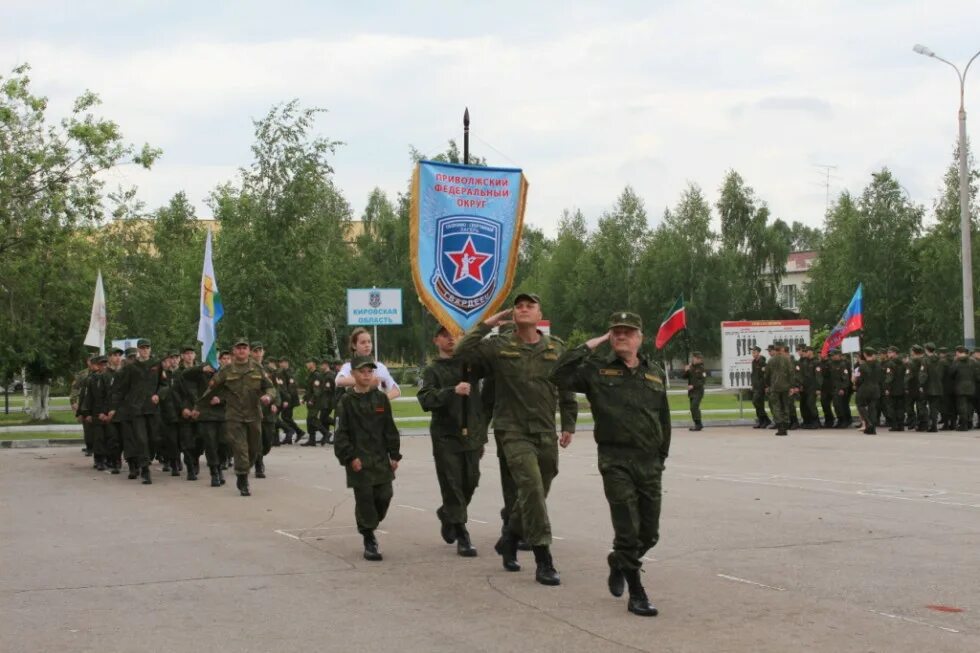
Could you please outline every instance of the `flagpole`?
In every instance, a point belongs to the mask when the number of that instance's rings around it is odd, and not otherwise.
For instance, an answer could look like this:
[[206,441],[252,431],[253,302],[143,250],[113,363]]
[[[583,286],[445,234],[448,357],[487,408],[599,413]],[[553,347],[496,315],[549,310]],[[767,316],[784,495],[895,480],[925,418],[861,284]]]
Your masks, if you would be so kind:
[[[464,134],[463,141],[463,165],[469,165],[469,141],[470,119],[468,107],[465,107],[463,118]],[[464,437],[468,435],[468,421],[469,417],[468,402],[468,396],[461,397],[461,432]],[[471,375],[471,366],[467,363],[462,363],[462,381],[468,383]]]

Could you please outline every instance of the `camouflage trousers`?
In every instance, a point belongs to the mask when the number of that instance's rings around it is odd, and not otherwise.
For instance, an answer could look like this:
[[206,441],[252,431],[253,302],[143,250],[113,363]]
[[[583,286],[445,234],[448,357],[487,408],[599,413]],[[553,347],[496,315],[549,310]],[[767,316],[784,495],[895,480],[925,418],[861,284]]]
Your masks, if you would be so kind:
[[465,524],[468,520],[467,510],[480,478],[480,450],[453,451],[433,441],[433,457],[442,500],[441,506],[436,513],[442,522],[450,524]]
[[508,521],[509,531],[531,545],[550,545],[552,540],[551,528],[547,510],[546,501],[552,481],[558,473],[558,461],[557,438],[554,432],[536,433],[505,431],[501,437],[507,464],[517,488],[517,499]]
[[236,474],[247,474],[260,453],[261,442],[260,423],[256,421],[252,422],[240,422],[228,420],[226,424],[226,437],[234,459],[234,469]]
[[640,569],[642,556],[658,542],[662,495],[661,480],[664,464],[659,456],[630,448],[617,449],[600,447],[598,458],[598,468],[602,477],[605,496],[609,505],[614,534],[613,550],[607,558],[611,568],[627,571]]
[[374,531],[385,517],[393,497],[393,486],[391,482],[381,484],[352,487],[355,499],[355,518],[358,530],[362,535]]

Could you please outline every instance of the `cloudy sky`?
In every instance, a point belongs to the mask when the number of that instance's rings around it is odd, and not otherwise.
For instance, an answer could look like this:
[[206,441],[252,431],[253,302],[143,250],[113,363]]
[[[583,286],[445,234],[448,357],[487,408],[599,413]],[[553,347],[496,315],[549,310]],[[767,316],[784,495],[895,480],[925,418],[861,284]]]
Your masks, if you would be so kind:
[[[824,165],[833,165],[830,193],[861,190],[874,169],[891,167],[914,200],[931,206],[957,135],[958,82],[951,68],[911,51],[920,42],[961,66],[980,48],[980,2],[973,0],[750,1],[532,2],[333,2],[92,1],[0,0],[0,68],[5,75],[17,63],[30,62],[36,91],[50,97],[53,114],[61,115],[84,88],[101,94],[104,114],[120,123],[128,140],[162,147],[165,155],[150,173],[123,167],[111,173],[109,183],[138,184],[141,197],[153,208],[184,189],[204,216],[211,215],[204,202],[210,190],[250,162],[251,119],[264,115],[272,105],[292,98],[330,110],[316,124],[320,134],[345,142],[335,158],[336,180],[358,214],[375,185],[393,195],[405,189],[410,173],[409,147],[436,154],[451,137],[461,139],[463,106],[469,106],[473,120],[471,149],[494,165],[523,167],[530,181],[527,221],[552,233],[563,208],[580,208],[593,223],[628,183],[644,198],[653,224],[690,181],[702,186],[713,203],[726,170],[736,168],[779,218],[821,225],[825,206]],[[980,128],[980,61],[966,81],[973,139]]]

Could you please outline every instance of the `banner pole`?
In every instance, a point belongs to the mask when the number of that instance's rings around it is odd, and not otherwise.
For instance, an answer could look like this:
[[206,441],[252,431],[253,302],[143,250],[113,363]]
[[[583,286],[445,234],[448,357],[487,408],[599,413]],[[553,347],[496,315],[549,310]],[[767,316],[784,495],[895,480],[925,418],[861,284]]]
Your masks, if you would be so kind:
[[[470,118],[467,106],[465,107],[463,118],[464,133],[463,148],[463,161],[464,165],[469,165],[469,138]],[[460,425],[463,437],[468,436],[468,420],[469,416],[468,403],[468,396],[462,397]],[[463,362],[461,371],[462,375],[462,381],[469,383],[471,374],[470,366]]]

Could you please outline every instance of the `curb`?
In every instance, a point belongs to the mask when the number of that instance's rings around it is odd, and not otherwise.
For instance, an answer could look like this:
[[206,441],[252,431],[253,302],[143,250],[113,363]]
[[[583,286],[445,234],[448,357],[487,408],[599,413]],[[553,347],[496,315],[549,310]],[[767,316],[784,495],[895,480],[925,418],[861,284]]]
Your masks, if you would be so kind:
[[73,446],[84,445],[84,438],[63,438],[61,439],[36,439],[14,440],[0,440],[0,449],[21,449],[50,447]]

